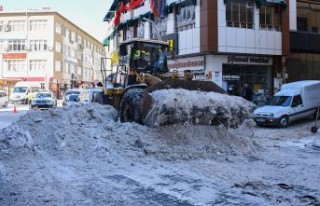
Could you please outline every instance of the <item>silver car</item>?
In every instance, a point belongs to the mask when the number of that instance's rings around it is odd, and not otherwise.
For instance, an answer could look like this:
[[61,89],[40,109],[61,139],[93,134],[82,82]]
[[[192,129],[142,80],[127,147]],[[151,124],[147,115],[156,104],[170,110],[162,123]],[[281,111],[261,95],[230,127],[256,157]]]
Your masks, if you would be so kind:
[[5,107],[9,106],[8,105],[8,96],[6,91],[0,90],[0,106]]
[[38,109],[42,110],[43,109],[47,109],[52,108],[57,106],[57,100],[53,92],[49,91],[39,91],[32,100],[31,103],[30,108],[33,109]]

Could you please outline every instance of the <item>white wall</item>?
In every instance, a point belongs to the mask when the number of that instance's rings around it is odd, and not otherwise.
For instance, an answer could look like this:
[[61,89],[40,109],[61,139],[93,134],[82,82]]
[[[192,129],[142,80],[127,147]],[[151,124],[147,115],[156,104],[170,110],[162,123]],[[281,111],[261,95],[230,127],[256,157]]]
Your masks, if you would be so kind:
[[190,29],[183,31],[178,32],[178,49],[179,55],[190,54],[200,52],[200,5],[198,0],[196,7],[195,8],[195,27],[192,29]]
[[261,30],[258,28],[259,22],[259,11],[256,7],[254,10],[255,27],[252,29],[229,27],[226,26],[226,10],[225,5],[223,0],[219,0],[218,11],[218,52],[236,53],[249,54],[274,55],[282,55],[282,33],[278,31]]
[[[222,65],[226,60],[226,56],[218,56],[209,55],[205,56],[205,63],[206,73],[211,72],[212,72],[212,81],[214,82],[221,87],[222,87]],[[214,76],[218,74],[220,76],[216,77],[218,76]]]
[[297,4],[296,0],[290,0],[289,11],[289,18],[290,20],[289,25],[290,31],[296,31],[297,29]]
[[[17,39],[26,40],[28,44],[32,40],[47,40],[48,47],[53,47],[54,31],[54,20],[53,16],[12,16],[8,17],[0,18],[6,22],[9,20],[25,20],[25,31],[19,31],[1,32],[1,36],[0,39]],[[52,78],[54,71],[53,52],[49,51],[40,51],[36,52],[28,51],[17,51],[11,53],[26,53],[26,59],[24,59],[25,65],[25,71],[8,71],[8,66],[4,59],[1,60],[2,64],[3,73],[2,73],[4,77],[27,77],[25,76],[34,77],[43,77],[46,75]],[[44,20],[45,18],[48,22],[46,31],[27,31],[27,22],[30,23],[30,20],[35,20],[38,19]],[[29,63],[30,59],[42,59],[47,61],[47,66],[45,72],[33,71],[29,70]]]

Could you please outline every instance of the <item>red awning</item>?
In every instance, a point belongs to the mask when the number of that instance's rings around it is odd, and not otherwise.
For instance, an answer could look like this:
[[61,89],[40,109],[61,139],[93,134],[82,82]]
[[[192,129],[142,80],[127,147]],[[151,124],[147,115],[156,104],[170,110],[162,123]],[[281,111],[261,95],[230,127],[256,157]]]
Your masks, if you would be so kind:
[[28,81],[44,81],[44,77],[6,77],[6,79],[11,80],[9,79],[13,80]]

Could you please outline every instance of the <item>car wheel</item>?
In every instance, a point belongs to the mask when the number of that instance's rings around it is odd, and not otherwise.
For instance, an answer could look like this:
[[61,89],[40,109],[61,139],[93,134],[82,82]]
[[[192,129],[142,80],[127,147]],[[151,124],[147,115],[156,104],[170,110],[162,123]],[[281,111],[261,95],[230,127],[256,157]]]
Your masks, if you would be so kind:
[[8,107],[8,102],[7,100],[3,106],[5,107]]
[[279,121],[279,127],[284,128],[288,127],[289,123],[288,117],[286,116],[282,116]]

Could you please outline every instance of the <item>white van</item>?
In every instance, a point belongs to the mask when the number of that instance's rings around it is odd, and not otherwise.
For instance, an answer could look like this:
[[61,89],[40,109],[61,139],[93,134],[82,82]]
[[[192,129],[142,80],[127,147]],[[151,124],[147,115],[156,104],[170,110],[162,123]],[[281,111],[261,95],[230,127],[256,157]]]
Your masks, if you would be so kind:
[[21,81],[16,83],[10,95],[10,102],[13,103],[22,103],[27,104],[28,102],[28,94],[31,92],[36,92],[41,90],[41,82],[23,81]]
[[304,80],[285,84],[280,88],[282,89],[272,97],[271,101],[268,105],[261,107],[257,109],[253,112],[253,117],[257,125],[276,125],[280,127],[287,127],[292,121],[303,118],[313,115],[316,115],[317,107],[320,106],[320,81],[314,80]]

